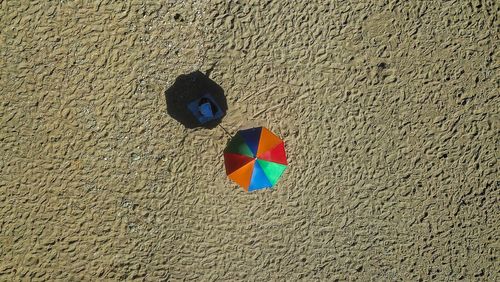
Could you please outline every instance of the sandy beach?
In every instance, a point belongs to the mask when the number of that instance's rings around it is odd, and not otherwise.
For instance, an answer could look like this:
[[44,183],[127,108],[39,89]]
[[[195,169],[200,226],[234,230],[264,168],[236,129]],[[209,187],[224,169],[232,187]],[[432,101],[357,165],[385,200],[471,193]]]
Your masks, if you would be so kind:
[[[0,143],[0,281],[457,281],[498,281],[500,239],[499,117],[499,1],[224,1],[115,1],[56,1],[0,1]],[[187,128],[168,115],[165,94],[179,76],[197,71],[205,74],[223,89],[228,110],[220,125],[232,134],[245,127],[266,126],[285,141],[289,166],[274,188],[248,193],[225,176],[223,151],[230,138],[222,128]]]

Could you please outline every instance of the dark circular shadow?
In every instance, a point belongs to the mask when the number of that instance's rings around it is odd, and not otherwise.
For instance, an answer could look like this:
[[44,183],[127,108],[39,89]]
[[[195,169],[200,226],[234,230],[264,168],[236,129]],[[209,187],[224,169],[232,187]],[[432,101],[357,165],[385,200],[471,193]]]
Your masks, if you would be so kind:
[[[220,123],[227,110],[227,102],[224,94],[224,90],[216,83],[207,76],[199,71],[197,71],[192,73],[179,76],[171,87],[166,90],[165,95],[167,110],[168,114],[187,128],[195,128],[199,127],[206,128],[214,128]],[[196,118],[189,106],[197,103],[197,101],[203,101],[204,97],[207,97],[213,101],[218,107],[220,111],[222,111],[217,119],[202,123]]]

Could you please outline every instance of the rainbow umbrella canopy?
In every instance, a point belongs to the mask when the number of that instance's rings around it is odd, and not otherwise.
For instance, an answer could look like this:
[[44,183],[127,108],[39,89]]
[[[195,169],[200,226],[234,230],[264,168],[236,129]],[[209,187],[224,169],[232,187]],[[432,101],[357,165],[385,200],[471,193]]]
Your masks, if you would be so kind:
[[271,187],[275,185],[287,166],[287,160],[283,141],[265,127],[258,127],[239,131],[231,140],[224,151],[225,166],[228,177],[248,191],[252,191]]

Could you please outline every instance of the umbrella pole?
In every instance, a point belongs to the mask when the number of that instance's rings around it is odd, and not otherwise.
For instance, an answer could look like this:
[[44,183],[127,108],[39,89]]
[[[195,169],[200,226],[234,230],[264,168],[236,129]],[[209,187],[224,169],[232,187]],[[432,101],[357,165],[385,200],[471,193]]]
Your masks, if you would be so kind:
[[222,128],[225,133],[230,137],[231,137],[231,133],[230,135],[229,132],[220,124],[217,125],[221,128]]

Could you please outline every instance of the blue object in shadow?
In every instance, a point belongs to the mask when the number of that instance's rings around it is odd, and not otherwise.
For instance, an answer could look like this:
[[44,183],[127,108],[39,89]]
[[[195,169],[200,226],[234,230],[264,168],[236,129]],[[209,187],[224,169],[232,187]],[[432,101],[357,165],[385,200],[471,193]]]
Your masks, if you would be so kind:
[[200,124],[202,124],[222,118],[224,115],[224,113],[220,107],[215,101],[208,93],[199,98],[193,101],[188,104],[188,108],[190,111],[196,118]]
[[201,115],[208,118],[213,118],[214,116],[214,115],[212,111],[212,107],[210,103],[208,102],[201,104],[199,107]]

